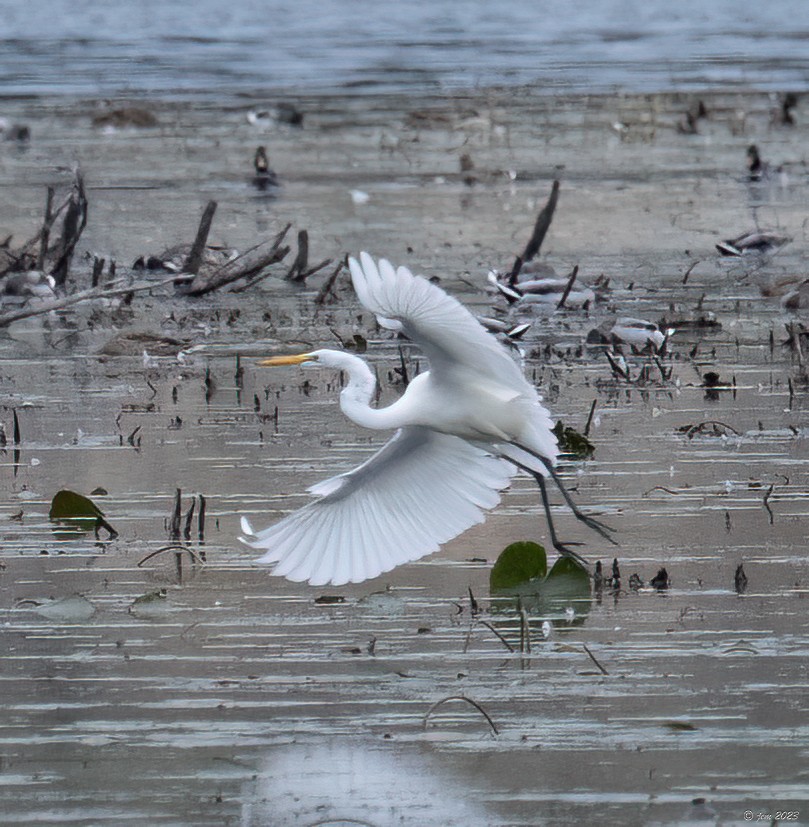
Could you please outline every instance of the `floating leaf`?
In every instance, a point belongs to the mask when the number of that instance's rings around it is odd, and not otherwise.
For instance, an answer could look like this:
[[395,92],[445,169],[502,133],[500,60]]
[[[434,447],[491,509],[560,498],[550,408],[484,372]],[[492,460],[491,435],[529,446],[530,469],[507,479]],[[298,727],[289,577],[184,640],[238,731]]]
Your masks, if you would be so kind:
[[547,570],[547,559],[544,547],[532,541],[518,541],[505,548],[496,561],[490,573],[490,592],[495,593],[513,590],[529,581],[546,576]]
[[595,447],[591,441],[585,436],[572,428],[564,426],[560,419],[551,431],[556,435],[558,442],[560,451],[564,454],[580,459],[587,459],[594,453]]
[[52,501],[49,516],[51,520],[70,519],[90,519],[95,520],[99,517],[103,517],[103,512],[87,497],[69,490],[64,489],[57,492]]
[[117,533],[105,519],[102,511],[88,498],[71,490],[63,489],[54,496],[51,505],[49,515],[50,520],[59,524],[66,525],[69,529],[68,535],[77,533],[81,533],[102,527],[106,529],[110,535],[110,539],[117,537]]

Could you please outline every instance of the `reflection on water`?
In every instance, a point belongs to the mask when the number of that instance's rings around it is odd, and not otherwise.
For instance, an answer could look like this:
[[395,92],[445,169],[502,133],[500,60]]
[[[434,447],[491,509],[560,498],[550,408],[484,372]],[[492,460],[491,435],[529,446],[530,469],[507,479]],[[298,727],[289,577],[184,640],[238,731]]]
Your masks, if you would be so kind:
[[511,2],[494,8],[483,0],[459,4],[448,0],[399,3],[313,2],[284,3],[241,0],[227,4],[205,0],[192,8],[182,2],[100,3],[89,0],[45,0],[39,3],[36,28],[22,6],[5,3],[0,58],[5,94],[58,93],[93,95],[248,92],[275,90],[326,90],[346,87],[373,92],[535,84],[546,92],[683,90],[728,84],[765,89],[804,88],[809,59],[805,45],[809,30],[803,0],[778,0],[765,4],[684,0],[675,5],[657,0],[644,3],[641,15],[637,3],[618,0],[572,5],[552,0]]
[[245,827],[263,827],[268,824],[369,825],[379,827],[400,823],[436,827],[457,823],[483,827],[492,823],[492,815],[485,806],[470,799],[470,785],[485,783],[485,776],[461,780],[428,745],[421,746],[388,740],[373,741],[321,739],[279,747],[272,751],[262,763],[256,776],[245,789],[241,824]]

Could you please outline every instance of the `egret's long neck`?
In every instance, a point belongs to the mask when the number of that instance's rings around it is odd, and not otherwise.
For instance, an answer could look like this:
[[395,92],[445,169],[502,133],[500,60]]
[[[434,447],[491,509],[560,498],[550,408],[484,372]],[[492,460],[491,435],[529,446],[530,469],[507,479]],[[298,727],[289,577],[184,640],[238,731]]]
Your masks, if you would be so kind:
[[341,409],[349,419],[362,426],[371,429],[388,429],[398,427],[400,423],[393,421],[387,408],[377,409],[371,407],[370,403],[376,388],[376,378],[369,366],[361,359],[348,353],[343,354],[343,364],[339,366],[348,373],[349,380],[347,385],[340,394],[340,401]]

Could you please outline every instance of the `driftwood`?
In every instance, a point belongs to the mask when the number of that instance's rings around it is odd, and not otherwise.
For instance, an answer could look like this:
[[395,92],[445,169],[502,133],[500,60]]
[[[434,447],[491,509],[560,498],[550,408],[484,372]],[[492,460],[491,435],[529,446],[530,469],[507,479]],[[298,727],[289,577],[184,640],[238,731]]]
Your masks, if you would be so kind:
[[[12,272],[22,272],[35,269],[45,272],[52,276],[57,285],[63,285],[68,275],[70,262],[77,243],[86,225],[88,204],[81,172],[77,169],[74,175],[74,182],[70,193],[57,209],[53,208],[55,193],[54,187],[48,187],[43,222],[36,234],[19,248],[12,249],[9,243],[5,245],[4,266],[0,267],[0,277]],[[61,231],[57,242],[50,244],[56,223],[62,217]]]
[[218,289],[240,279],[256,275],[262,270],[270,265],[282,260],[287,254],[290,248],[280,246],[292,224],[287,224],[285,228],[271,240],[263,242],[249,249],[243,254],[208,274],[197,274],[185,292],[192,296],[200,296]]
[[508,278],[508,286],[514,287],[517,281],[520,272],[524,264],[531,261],[538,253],[545,236],[551,224],[558,200],[560,185],[559,180],[554,180],[551,193],[546,204],[539,214],[536,221],[532,235],[521,255],[517,256]]
[[[201,296],[239,281],[241,285],[230,288],[235,292],[246,290],[273,274],[267,268],[283,260],[290,251],[290,246],[283,243],[292,225],[288,223],[277,235],[254,246],[235,258],[219,266],[206,262],[207,242],[218,202],[212,200],[205,206],[194,240],[178,269],[163,281],[128,284],[124,280],[114,281],[115,261],[110,261],[107,283],[101,287],[105,258],[94,256],[90,278],[91,288],[65,296],[35,303],[0,313],[0,329],[20,319],[43,315],[87,301],[120,296],[127,303],[139,292],[155,290],[170,284],[179,289],[181,279],[186,276],[183,294],[191,296]],[[35,268],[53,279],[52,283],[64,290],[72,257],[87,222],[88,206],[82,175],[76,170],[71,193],[55,208],[55,189],[48,187],[42,224],[35,236],[16,249],[11,248],[11,237],[0,244],[0,278],[12,273],[25,273]],[[298,234],[298,249],[296,257],[286,274],[286,279],[302,282],[310,275],[329,265],[332,259],[326,259],[313,267],[309,266],[308,232],[302,229]],[[330,288],[341,268],[342,262],[326,284],[325,291]]]
[[23,319],[49,313],[76,304],[86,301],[101,298],[107,298],[151,290],[173,282],[174,277],[160,282],[139,283],[123,286],[109,286],[104,288],[88,289],[60,299],[56,299],[0,314],[0,328],[6,327],[13,322]]

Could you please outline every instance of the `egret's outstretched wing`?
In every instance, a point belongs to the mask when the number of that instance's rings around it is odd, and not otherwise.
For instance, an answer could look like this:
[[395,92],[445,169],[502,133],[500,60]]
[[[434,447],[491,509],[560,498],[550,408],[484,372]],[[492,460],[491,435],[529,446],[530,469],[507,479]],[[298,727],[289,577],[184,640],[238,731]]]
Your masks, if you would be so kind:
[[243,541],[254,548],[267,550],[258,563],[277,563],[272,573],[316,585],[361,582],[438,550],[439,546],[484,519],[483,509],[493,508],[500,500],[499,491],[507,487],[515,468],[458,438],[419,427],[409,427],[398,431],[380,451],[354,470],[318,484],[309,490],[323,496],[267,529],[254,533],[246,520],[242,519]]
[[381,324],[401,331],[422,348],[429,361],[432,375],[440,381],[448,377],[449,373],[460,366],[472,371],[480,379],[491,378],[530,398],[536,398],[536,392],[526,381],[513,359],[493,335],[489,333],[461,303],[421,276],[415,276],[405,267],[394,268],[387,260],[380,260],[378,266],[368,253],[362,252],[359,260],[349,258],[350,269],[355,290],[361,302],[378,317]]

